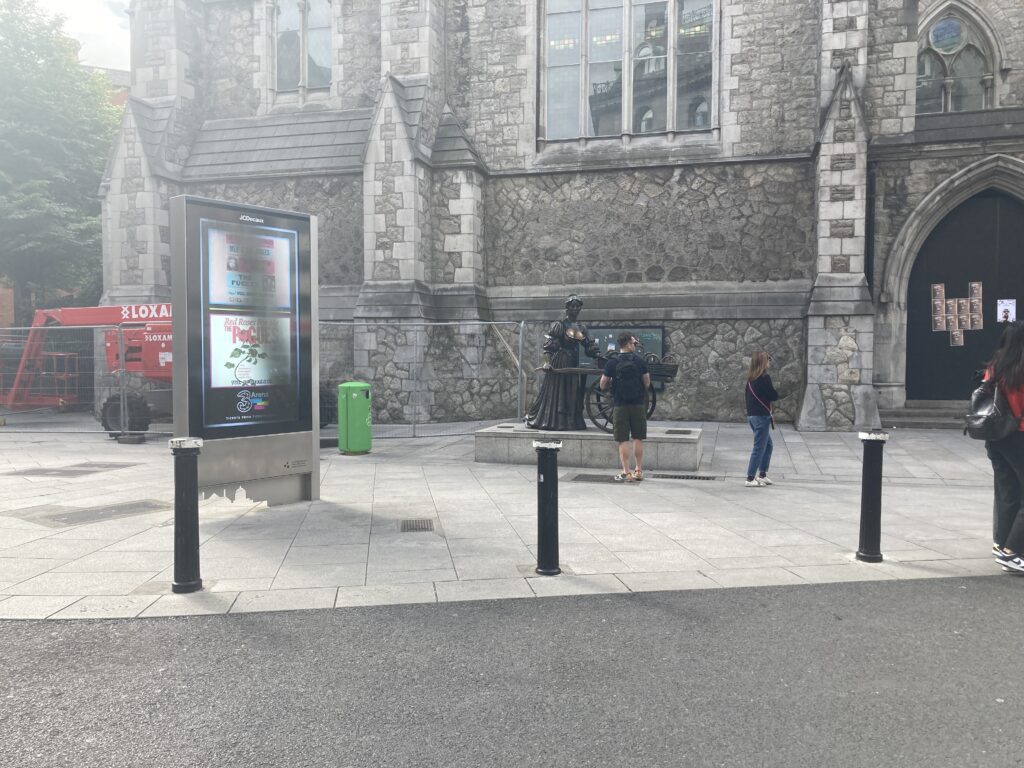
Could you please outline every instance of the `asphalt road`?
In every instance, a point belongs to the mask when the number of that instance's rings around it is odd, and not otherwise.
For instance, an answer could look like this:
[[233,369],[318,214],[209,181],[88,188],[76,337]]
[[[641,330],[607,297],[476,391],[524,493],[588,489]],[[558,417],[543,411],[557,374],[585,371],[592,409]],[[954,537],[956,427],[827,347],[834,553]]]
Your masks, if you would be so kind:
[[815,766],[1021,766],[1022,701],[1021,672],[1023,578],[1000,577],[640,594],[171,619],[81,622],[0,622],[0,766],[332,766]]

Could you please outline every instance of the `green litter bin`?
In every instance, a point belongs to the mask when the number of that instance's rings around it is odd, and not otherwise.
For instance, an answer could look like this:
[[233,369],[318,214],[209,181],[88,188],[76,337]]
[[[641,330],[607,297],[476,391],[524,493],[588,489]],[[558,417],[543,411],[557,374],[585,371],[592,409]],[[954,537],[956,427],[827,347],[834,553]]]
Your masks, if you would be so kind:
[[370,384],[352,381],[338,385],[338,446],[340,452],[347,455],[369,453],[371,448],[372,425]]

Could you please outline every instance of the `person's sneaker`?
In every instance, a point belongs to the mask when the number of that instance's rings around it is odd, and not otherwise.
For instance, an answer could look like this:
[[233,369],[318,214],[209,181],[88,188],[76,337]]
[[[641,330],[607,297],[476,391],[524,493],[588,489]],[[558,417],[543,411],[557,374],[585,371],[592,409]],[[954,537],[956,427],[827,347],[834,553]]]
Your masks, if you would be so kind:
[[644,475],[642,469],[635,469],[632,473],[633,478],[635,482],[640,482],[644,479]]
[[746,488],[747,487],[760,487],[763,485],[755,479],[753,480],[746,480],[744,484]]
[[763,486],[770,486],[774,484],[772,480],[765,475],[763,475],[756,478],[758,483]]
[[1005,569],[1014,571],[1024,573],[1024,560],[1021,555],[1014,553],[1009,553],[1001,552],[996,557],[997,562]]
[[633,482],[634,480],[632,473],[619,473],[613,476],[613,480],[620,483],[623,482]]

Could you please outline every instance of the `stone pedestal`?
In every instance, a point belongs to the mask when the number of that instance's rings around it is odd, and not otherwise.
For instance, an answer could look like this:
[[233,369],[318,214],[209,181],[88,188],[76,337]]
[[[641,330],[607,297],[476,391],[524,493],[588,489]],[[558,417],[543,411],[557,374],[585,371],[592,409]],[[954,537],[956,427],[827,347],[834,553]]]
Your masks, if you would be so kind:
[[[558,460],[560,466],[598,468],[614,471],[619,465],[617,444],[611,435],[595,428],[582,431],[547,431],[530,429],[521,424],[507,423],[475,432],[475,461],[517,464],[535,464],[537,460],[532,441],[561,440],[562,444]],[[694,471],[698,469],[702,455],[702,430],[696,429],[648,427],[648,438],[644,442],[643,469],[662,471]]]

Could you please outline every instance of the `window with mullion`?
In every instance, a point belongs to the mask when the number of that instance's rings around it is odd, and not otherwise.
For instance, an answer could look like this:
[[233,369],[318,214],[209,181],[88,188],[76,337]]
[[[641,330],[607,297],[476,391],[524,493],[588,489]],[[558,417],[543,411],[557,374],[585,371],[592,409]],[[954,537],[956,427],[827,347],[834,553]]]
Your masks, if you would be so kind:
[[622,134],[623,83],[622,78],[623,56],[623,4],[621,0],[589,0],[588,31],[587,136],[608,136]]
[[304,88],[313,89],[329,87],[331,80],[331,49],[330,0],[278,0],[275,6],[276,23],[275,38],[275,78],[276,90],[280,92],[294,91]]
[[712,125],[714,0],[547,0],[544,10],[543,37],[543,122],[545,139],[552,140],[708,129]]

